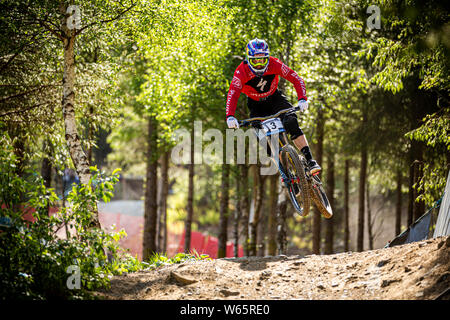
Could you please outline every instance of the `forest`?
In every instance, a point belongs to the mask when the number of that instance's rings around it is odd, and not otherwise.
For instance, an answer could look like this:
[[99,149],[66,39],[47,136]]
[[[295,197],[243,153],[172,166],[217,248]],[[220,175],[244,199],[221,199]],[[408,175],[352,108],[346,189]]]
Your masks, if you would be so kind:
[[[321,254],[372,249],[380,225],[375,206],[385,206],[394,223],[389,238],[394,238],[435,205],[443,196],[450,165],[450,118],[449,91],[450,14],[444,1],[395,0],[370,1],[362,0],[70,0],[0,0],[0,8],[0,266],[0,298],[17,297],[22,299],[83,298],[98,287],[107,286],[111,275],[145,269],[155,263],[207,258],[191,250],[191,231],[202,231],[218,238],[217,258],[225,257],[228,242],[243,246],[244,256],[262,256],[294,253]],[[245,45],[253,38],[266,39],[271,53],[299,74],[305,82],[309,108],[297,116],[317,162],[322,166],[321,178],[335,215],[326,220],[314,209],[307,218],[296,215],[277,174],[261,175],[261,164],[245,162],[225,161],[226,100],[235,69],[245,58]],[[127,253],[118,245],[127,232],[106,230],[100,223],[98,204],[114,201],[115,189],[124,177],[142,177],[144,216],[141,260]],[[184,232],[184,254],[167,258],[168,230]],[[71,291],[66,285],[68,266],[78,265],[83,289]],[[60,188],[67,169],[75,171],[79,182],[67,195]],[[174,161],[174,152],[181,134],[192,142],[180,161]],[[292,84],[280,77],[279,87],[293,104],[298,99]],[[241,93],[236,114],[237,119],[249,118],[246,97]],[[220,133],[224,143],[215,144]],[[55,235],[65,229],[65,238]],[[204,151],[214,149],[210,158]]]

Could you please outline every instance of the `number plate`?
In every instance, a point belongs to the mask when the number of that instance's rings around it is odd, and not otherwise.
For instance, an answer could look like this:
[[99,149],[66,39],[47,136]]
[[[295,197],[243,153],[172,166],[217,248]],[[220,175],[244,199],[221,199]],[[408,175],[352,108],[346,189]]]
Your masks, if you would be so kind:
[[263,129],[267,136],[278,133],[284,132],[285,130],[280,119],[278,118],[273,118],[263,121],[261,124]]

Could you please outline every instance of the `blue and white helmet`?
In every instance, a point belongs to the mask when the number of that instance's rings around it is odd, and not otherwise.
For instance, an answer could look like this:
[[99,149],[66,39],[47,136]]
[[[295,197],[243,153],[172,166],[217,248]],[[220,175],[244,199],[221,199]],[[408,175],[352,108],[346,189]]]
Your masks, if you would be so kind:
[[247,61],[251,71],[258,76],[262,76],[268,67],[269,61],[269,47],[265,40],[260,40],[262,39],[255,38],[248,43],[246,49],[246,55]]

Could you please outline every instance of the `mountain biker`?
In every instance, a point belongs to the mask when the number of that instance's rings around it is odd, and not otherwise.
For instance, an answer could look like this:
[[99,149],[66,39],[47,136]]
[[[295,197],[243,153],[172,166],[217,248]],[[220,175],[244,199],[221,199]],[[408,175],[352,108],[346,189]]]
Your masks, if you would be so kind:
[[[293,107],[286,97],[278,88],[279,76],[281,76],[293,84],[297,93],[298,99],[298,106],[301,112],[305,111],[308,107],[305,86],[303,79],[298,74],[276,58],[269,55],[269,47],[265,40],[255,38],[248,43],[246,47],[246,59],[236,68],[228,93],[226,107],[226,120],[229,128],[239,128],[238,120],[234,116],[238,99],[242,91],[247,97],[247,105],[250,112],[250,117],[265,117],[276,113],[281,110]],[[313,158],[308,143],[304,134],[300,128],[295,113],[279,116],[286,131],[290,135],[292,140],[305,157],[311,174],[317,174],[321,171],[321,167]]]

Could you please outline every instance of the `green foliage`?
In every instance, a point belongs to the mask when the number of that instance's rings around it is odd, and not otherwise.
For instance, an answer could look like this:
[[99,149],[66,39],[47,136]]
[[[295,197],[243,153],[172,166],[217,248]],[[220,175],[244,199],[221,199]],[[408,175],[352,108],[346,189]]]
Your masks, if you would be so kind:
[[[328,149],[338,147],[342,156],[355,158],[363,146],[369,150],[371,181],[394,190],[396,170],[401,170],[404,176],[408,176],[408,168],[412,161],[407,155],[418,140],[429,146],[424,154],[424,176],[415,188],[423,193],[417,200],[426,200],[428,206],[440,197],[448,170],[446,157],[448,142],[448,56],[450,46],[444,35],[448,26],[448,14],[443,1],[431,1],[426,3],[419,1],[382,1],[377,4],[381,10],[381,29],[371,31],[366,28],[367,8],[374,3],[370,1],[323,1],[315,16],[317,27],[311,35],[312,40],[306,37],[299,50],[311,58],[304,66],[312,102],[316,108],[315,100],[319,99],[319,105],[325,105],[327,119],[326,130]],[[367,120],[362,122],[364,113]],[[421,157],[416,153],[412,157]],[[387,167],[393,169],[386,172]]]
[[[79,185],[73,189],[68,198],[70,205],[53,215],[48,215],[48,209],[56,203],[57,197],[53,190],[45,188],[41,178],[28,170],[26,179],[14,174],[18,160],[12,151],[11,142],[5,134],[1,139],[1,144],[6,147],[0,150],[0,201],[2,205],[0,212],[2,224],[0,228],[0,299],[52,299],[69,298],[74,299],[91,297],[89,291],[109,285],[109,276],[127,271],[134,271],[142,267],[139,261],[125,254],[118,246],[118,241],[127,234],[123,231],[113,233],[88,227],[94,210],[92,209],[100,199],[107,201],[111,198],[114,185],[118,180],[117,170],[112,176],[107,177],[95,170],[89,185]],[[81,289],[69,289],[66,282],[71,273],[67,273],[68,267],[74,265],[79,268],[81,277]],[[73,229],[73,233],[66,233],[66,239],[55,235],[67,223],[69,230]],[[25,213],[32,214],[33,222],[24,219]]]
[[[411,160],[407,155],[419,141],[424,144],[423,160],[424,176],[414,187],[423,193],[418,197],[431,206],[441,195],[447,177],[450,146],[449,74],[448,70],[449,34],[448,14],[443,1],[417,1],[383,0],[377,4],[367,0],[280,0],[274,1],[214,0],[124,0],[86,1],[74,0],[70,4],[80,5],[84,30],[77,35],[75,46],[77,76],[75,85],[76,115],[81,124],[80,139],[85,150],[95,145],[95,131],[102,129],[111,131],[108,140],[113,150],[108,159],[109,168],[122,167],[125,174],[145,175],[147,157],[158,158],[161,153],[171,147],[174,131],[180,128],[189,130],[195,120],[203,120],[203,129],[225,127],[224,106],[232,74],[244,55],[245,44],[254,37],[267,39],[273,56],[284,61],[305,80],[310,109],[299,117],[300,125],[314,149],[317,142],[317,118],[319,110],[324,112],[325,128],[324,154],[335,153],[337,165],[346,157],[356,165],[363,147],[369,151],[369,183],[384,191],[395,189],[397,171],[406,177]],[[117,243],[125,232],[112,233],[88,228],[98,200],[110,201],[118,172],[108,176],[94,168],[90,184],[75,187],[69,196],[70,205],[51,217],[47,214],[49,206],[57,201],[54,190],[44,188],[41,180],[35,173],[43,158],[48,158],[57,172],[72,164],[67,150],[61,106],[62,54],[64,49],[58,36],[62,15],[55,1],[4,0],[1,4],[0,92],[1,162],[1,216],[6,225],[0,234],[1,248],[2,298],[8,291],[21,298],[82,297],[89,290],[108,284],[108,276],[192,259],[190,255],[180,254],[170,260],[163,255],[155,255],[150,262],[142,262],[118,249]],[[194,227],[214,229],[218,222],[221,166],[195,166]],[[179,166],[171,168],[171,176],[178,178],[168,205],[168,223],[184,219],[187,184],[186,167]],[[311,226],[291,220],[290,229],[300,236],[292,241],[306,250],[310,247]],[[75,263],[81,267],[83,291],[66,290],[67,267]],[[147,119],[154,115],[158,123],[158,149],[147,155]],[[381,7],[381,30],[366,29],[367,7],[373,3]],[[293,103],[296,97],[294,87],[280,78],[280,86]],[[34,208],[35,223],[25,222],[22,217],[26,208]],[[59,240],[54,234],[69,224],[68,238]],[[246,111],[242,97],[237,112],[237,117],[245,117]],[[350,186],[355,190],[356,173]],[[19,176],[23,166],[30,168]],[[337,166],[337,181],[342,170]]]
[[435,113],[427,115],[423,120],[423,125],[418,128],[411,131],[407,133],[407,137],[414,140],[421,141],[425,143],[431,147],[440,147],[444,151],[450,151],[450,107],[446,107]]
[[[61,39],[61,22],[65,12],[60,12],[60,5],[68,5],[67,1],[59,2],[44,0],[37,1],[17,0],[6,0],[1,2],[0,9],[3,13],[0,19],[0,27],[3,31],[0,37],[2,45],[0,49],[0,120],[5,123],[10,136],[18,137],[25,147],[24,157],[26,161],[40,161],[44,157],[49,159],[54,167],[62,168],[72,166],[65,141],[65,131],[61,106],[63,69],[63,55],[64,49]],[[79,5],[83,30],[78,35],[75,44],[76,67],[75,96],[76,105],[75,112],[82,125],[79,131],[83,146],[87,149],[95,145],[95,135],[100,128],[108,130],[115,124],[121,97],[115,95],[117,79],[122,62],[114,51],[121,42],[125,32],[114,28],[114,20],[122,13],[121,19],[126,17],[127,9],[131,9],[133,4],[137,5],[137,1],[71,1],[70,5]],[[49,141],[52,147],[42,151],[43,141]]]
[[[393,92],[398,92],[403,89],[403,80],[414,73],[420,74],[421,82],[419,88],[427,89],[444,90],[448,94],[450,77],[448,69],[448,63],[450,44],[448,40],[448,12],[445,1],[436,0],[432,1],[410,1],[388,0],[380,2],[380,6],[382,22],[381,30],[373,33],[377,35],[370,41],[365,42],[365,50],[368,56],[374,56],[373,65],[379,68],[372,79],[376,84]],[[357,2],[361,8],[367,8],[373,2],[363,0]]]
[[424,200],[427,206],[431,207],[435,202],[442,197],[445,188],[449,170],[450,144],[450,108],[441,108],[438,112],[426,116],[423,120],[423,125],[405,134],[407,138],[425,143],[428,147],[428,160],[424,165],[422,179],[416,184],[415,188],[422,193],[417,200]]
[[166,255],[157,253],[154,254],[150,257],[148,262],[142,262],[143,264],[148,265],[148,269],[154,269],[162,266],[174,264],[178,264],[191,261],[210,260],[212,259],[206,254],[199,254],[195,249],[188,253],[178,253],[174,256],[172,258],[168,258]]

